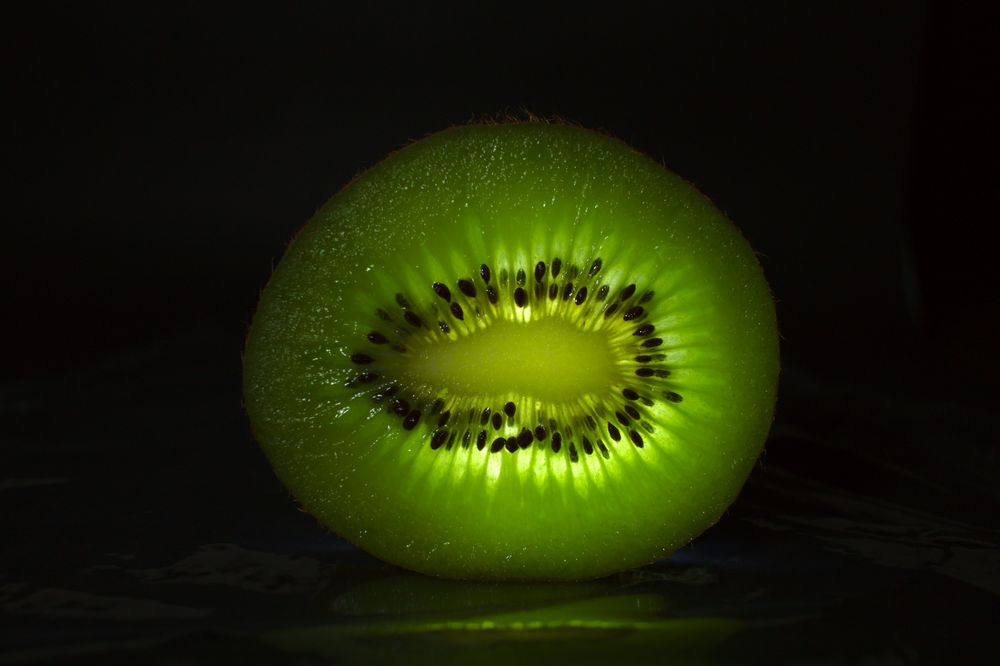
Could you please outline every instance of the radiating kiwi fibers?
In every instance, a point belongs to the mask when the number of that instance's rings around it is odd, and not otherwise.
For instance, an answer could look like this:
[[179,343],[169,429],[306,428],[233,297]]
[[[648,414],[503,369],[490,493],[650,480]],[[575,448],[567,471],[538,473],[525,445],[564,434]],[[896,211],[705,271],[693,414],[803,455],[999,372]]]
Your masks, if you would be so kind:
[[779,369],[774,303],[754,254],[736,228],[692,186],[615,139],[574,127],[540,123],[456,127],[412,144],[354,180],[321,209],[290,246],[263,293],[246,343],[244,393],[254,432],[278,475],[307,510],[336,532],[388,562],[437,576],[488,579],[567,580],[592,578],[644,564],[681,547],[717,520],[738,493],[761,449],[771,420]]

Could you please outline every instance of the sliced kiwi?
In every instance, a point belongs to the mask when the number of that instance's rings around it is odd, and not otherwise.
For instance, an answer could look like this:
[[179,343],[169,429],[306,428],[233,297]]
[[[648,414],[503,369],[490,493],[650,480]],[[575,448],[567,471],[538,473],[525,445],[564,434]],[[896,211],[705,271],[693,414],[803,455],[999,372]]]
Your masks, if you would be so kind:
[[696,189],[615,138],[555,123],[458,126],[409,145],[354,180],[324,206],[293,241],[265,289],[249,333],[245,357],[245,400],[254,433],[279,476],[308,512],[339,534],[388,562],[435,576],[477,579],[568,580],[593,578],[648,563],[679,548],[716,521],[738,492],[758,456],[771,423],[778,370],[777,330],[772,299],[755,255],[737,229]]

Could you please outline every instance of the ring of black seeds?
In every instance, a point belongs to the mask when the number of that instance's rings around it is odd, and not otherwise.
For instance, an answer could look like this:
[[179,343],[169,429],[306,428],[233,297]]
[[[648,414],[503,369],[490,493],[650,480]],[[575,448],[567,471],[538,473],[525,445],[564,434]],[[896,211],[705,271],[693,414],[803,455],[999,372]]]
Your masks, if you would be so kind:
[[[386,403],[385,409],[399,418],[401,427],[409,432],[421,427],[432,450],[451,450],[458,441],[462,448],[470,448],[474,434],[477,450],[498,453],[505,450],[511,454],[530,447],[535,441],[549,441],[548,449],[555,455],[565,451],[571,462],[579,462],[580,452],[588,456],[598,453],[608,459],[613,452],[603,440],[605,429],[611,445],[625,440],[619,426],[609,419],[602,419],[600,427],[591,414],[585,414],[574,422],[583,432],[577,437],[569,423],[560,431],[555,420],[549,418],[547,427],[541,423],[521,424],[514,402],[505,403],[502,410],[506,420],[488,406],[468,409],[467,425],[457,424],[444,399],[422,400],[391,379],[379,388],[365,389],[373,401]],[[581,306],[591,293],[587,280],[595,278],[604,266],[600,257],[591,261],[581,285],[572,283],[582,272],[577,265],[571,263],[561,286],[558,280],[563,262],[556,256],[547,267],[545,261],[536,261],[532,273],[536,285],[525,289],[529,274],[521,267],[500,269],[499,283],[506,288],[512,273],[516,286],[511,294],[515,305],[522,308],[534,301],[573,299],[574,305]],[[646,446],[639,429],[652,433],[655,429],[633,404],[652,407],[659,398],[675,404],[684,400],[680,393],[647,383],[671,376],[670,370],[660,365],[665,359],[665,354],[647,352],[634,355],[633,375],[654,391],[644,395],[631,386],[620,387],[620,396],[625,399],[612,414],[636,449]],[[655,292],[647,291],[631,305],[625,305],[636,294],[636,284],[630,283],[621,290],[617,299],[603,306],[602,312],[607,319],[619,312],[624,323],[642,319],[649,313],[640,305],[652,301]],[[434,281],[431,286],[436,296],[448,304],[449,314],[459,321],[464,320],[465,309],[455,300],[445,281]],[[394,296],[405,322],[416,329],[423,327],[424,318],[401,291]],[[648,338],[655,330],[653,323],[642,323],[631,331],[639,348],[650,350],[663,345],[663,338]],[[379,330],[371,330],[364,335],[367,342],[404,354],[408,348]],[[482,316],[477,289],[472,280],[461,278],[453,282],[461,294],[470,299],[477,316]],[[487,264],[482,264],[477,272],[485,285],[485,299],[496,306],[502,294],[491,284],[492,272]],[[366,370],[344,383],[349,388],[376,383],[380,373]],[[349,354],[351,363],[378,369],[379,358],[362,351]],[[604,302],[612,287],[604,284],[592,294],[595,301]],[[420,426],[423,408],[436,416],[432,424]],[[375,316],[382,321],[393,321],[386,308],[375,308]],[[392,330],[397,337],[410,335],[414,332],[403,327]],[[438,326],[445,335],[450,334],[450,325],[438,320]],[[491,444],[485,426],[498,431]],[[414,409],[402,393],[416,401]],[[552,280],[546,289],[547,270]]]

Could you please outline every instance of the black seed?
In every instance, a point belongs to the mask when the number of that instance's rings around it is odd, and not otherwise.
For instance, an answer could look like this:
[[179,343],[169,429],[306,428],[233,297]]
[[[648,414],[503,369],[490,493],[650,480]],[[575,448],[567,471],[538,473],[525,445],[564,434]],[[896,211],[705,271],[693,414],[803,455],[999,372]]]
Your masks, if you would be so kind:
[[655,327],[651,324],[646,323],[642,325],[636,329],[632,336],[644,337],[650,335],[653,331]]
[[644,341],[642,344],[643,347],[650,348],[656,347],[662,345],[663,340],[659,338],[652,338]]
[[571,462],[578,462],[579,458],[576,448],[572,442],[569,444],[569,448],[570,458]]
[[635,284],[630,284],[623,290],[620,296],[620,300],[624,301],[631,297],[634,293],[636,289]]
[[554,452],[558,453],[561,448],[561,442],[562,438],[560,432],[554,432],[551,442],[551,447]]
[[645,397],[640,397],[640,402],[646,406],[651,406],[655,403],[649,398]]
[[598,301],[603,301],[607,296],[609,292],[609,288],[608,285],[602,285],[598,291],[596,297]]
[[558,286],[555,284],[551,284],[549,290],[549,298],[554,301],[558,296]]
[[625,426],[629,426],[629,421],[627,417],[619,411],[615,412],[616,417],[621,424]]
[[384,335],[377,331],[373,331],[367,334],[367,339],[371,342],[375,344],[385,344],[389,341]]
[[517,438],[513,437],[508,437],[505,445],[508,452],[513,453],[517,451],[519,447]]
[[562,261],[557,257],[553,259],[551,270],[552,276],[553,278],[557,277],[561,269]]
[[509,274],[507,269],[503,268],[500,272],[500,286],[506,286],[508,281]]
[[604,458],[609,459],[610,455],[608,450],[604,444],[602,440],[598,439],[597,441],[597,445],[601,453]]
[[395,296],[395,300],[400,307],[405,309],[411,307],[408,301],[402,293],[397,293]]
[[644,313],[644,309],[638,305],[627,310],[623,316],[624,321],[630,321],[635,319],[639,317]]
[[439,329],[443,332],[441,333],[447,334],[450,332],[450,328],[448,324],[447,323],[443,321],[439,321],[438,323]]
[[432,288],[437,295],[447,302],[451,302],[451,292],[445,284],[438,282],[432,283]]
[[421,318],[412,311],[406,311],[404,314],[404,318],[408,323],[417,328],[421,327],[423,323]]
[[620,441],[621,437],[620,432],[616,426],[609,422],[607,425],[609,434],[614,441]]
[[575,303],[578,305],[582,304],[586,300],[587,294],[587,288],[583,286],[577,294],[575,298]]
[[490,449],[490,453],[495,453],[501,451],[504,447],[507,441],[502,437],[497,437],[492,443]]
[[583,447],[586,454],[590,455],[594,452],[593,445],[587,437],[583,437]]
[[564,301],[569,299],[573,292],[573,284],[570,282],[565,285],[563,292],[563,299]]
[[600,258],[596,258],[592,264],[588,273],[588,277],[592,277],[598,273],[601,269],[602,265],[602,261]]
[[477,450],[482,450],[485,446],[487,435],[486,431],[480,431],[478,435],[477,434],[477,439],[476,444]]
[[407,414],[402,423],[404,429],[408,430],[412,430],[416,425],[420,417],[420,412],[417,410],[413,410]]
[[671,391],[663,392],[663,396],[668,400],[672,402],[677,403],[682,402],[683,398],[680,394]]
[[540,283],[536,283],[534,287],[535,300],[544,300],[545,290],[544,285]]
[[643,367],[645,368],[640,368],[635,371],[635,375],[642,377],[649,377],[654,375],[655,371],[651,368]]
[[637,409],[630,405],[626,405],[624,408],[627,414],[634,419],[639,419],[640,415]]
[[637,400],[639,396],[635,391],[630,388],[626,388],[621,392],[627,399],[632,400]]
[[441,414],[438,419],[438,427],[442,427],[447,424],[450,418],[451,414],[450,410]]
[[654,433],[654,428],[650,423],[646,422],[640,422],[639,425],[645,430],[650,433]]
[[522,429],[517,438],[518,445],[522,448],[527,448],[531,444],[533,440],[533,436],[531,432],[526,429]]
[[672,373],[668,370],[662,369],[657,369],[654,374],[658,377],[666,377],[670,375]]
[[494,413],[492,417],[492,425],[495,430],[500,430],[502,423],[502,418],[499,413]]
[[376,316],[385,321],[392,321],[391,316],[384,310],[378,307],[375,311]]
[[452,302],[450,306],[451,313],[460,320],[464,320],[464,313],[461,307],[457,302]]
[[452,448],[457,435],[457,434],[458,433],[453,431],[450,436],[445,449],[449,450]]
[[483,411],[480,417],[480,424],[485,425],[489,420],[491,410],[490,407],[486,407]]
[[523,286],[526,280],[526,275],[524,269],[519,269],[516,275],[516,280],[517,284]]
[[471,440],[471,431],[466,430],[464,434],[462,440],[462,448],[468,448]]
[[570,280],[574,279],[578,276],[579,272],[579,268],[572,264],[568,270],[568,276]]
[[359,353],[355,353],[350,356],[351,361],[357,364],[370,364],[375,360],[370,356],[365,354]]
[[537,282],[541,282],[544,279],[546,267],[544,263],[540,261],[535,265],[534,275]]
[[489,284],[491,277],[491,272],[489,268],[486,264],[482,264],[480,268],[480,275],[485,284]]
[[435,401],[432,405],[431,411],[434,415],[440,413],[444,405],[444,401],[440,398],[435,400]]
[[492,285],[488,285],[486,288],[487,297],[491,304],[496,304],[498,301],[498,296],[497,292]]
[[585,420],[587,427],[591,429],[595,429],[596,427],[596,423],[592,416],[591,417],[589,414],[585,416]]
[[630,437],[635,445],[639,448],[642,448],[644,445],[642,437],[634,430],[630,430],[629,433]]
[[522,308],[526,305],[527,301],[527,295],[523,288],[517,287],[514,293],[514,299],[517,306]]
[[605,311],[605,318],[610,318],[616,311],[618,307],[618,303],[611,303]]
[[431,448],[435,450],[439,448],[445,441],[447,439],[448,433],[446,430],[437,430],[433,435],[431,441]]
[[639,303],[645,303],[652,299],[654,295],[654,291],[649,291],[644,294],[639,301]]
[[476,290],[474,284],[469,280],[463,279],[459,279],[457,285],[460,291],[468,297],[473,298],[476,296]]
[[635,361],[642,363],[647,363],[651,361],[652,357],[648,355],[640,355],[635,357]]
[[399,416],[403,416],[409,412],[410,407],[407,401],[402,399],[397,399],[393,401],[391,406],[394,413],[395,413]]
[[535,438],[543,442],[546,438],[547,434],[545,427],[541,425],[537,425],[535,429],[534,434]]
[[514,403],[509,401],[505,404],[504,408],[504,412],[506,413],[508,417],[513,417],[516,411],[516,407]]

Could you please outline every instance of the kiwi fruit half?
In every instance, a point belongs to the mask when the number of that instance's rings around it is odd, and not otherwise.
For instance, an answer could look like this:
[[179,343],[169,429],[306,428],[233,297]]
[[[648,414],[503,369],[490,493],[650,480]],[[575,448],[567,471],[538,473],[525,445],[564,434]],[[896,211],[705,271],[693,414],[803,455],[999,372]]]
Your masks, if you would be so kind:
[[530,122],[455,127],[410,144],[359,176],[323,206],[292,242],[262,293],[244,351],[244,396],[253,431],[278,475],[304,508],[333,531],[387,562],[434,576],[494,580],[581,580],[640,566],[678,549],[716,521],[735,498],[762,449],[772,418],[778,371],[777,331],[773,301],[755,255],[736,227],[695,188],[615,138],[564,124]]

